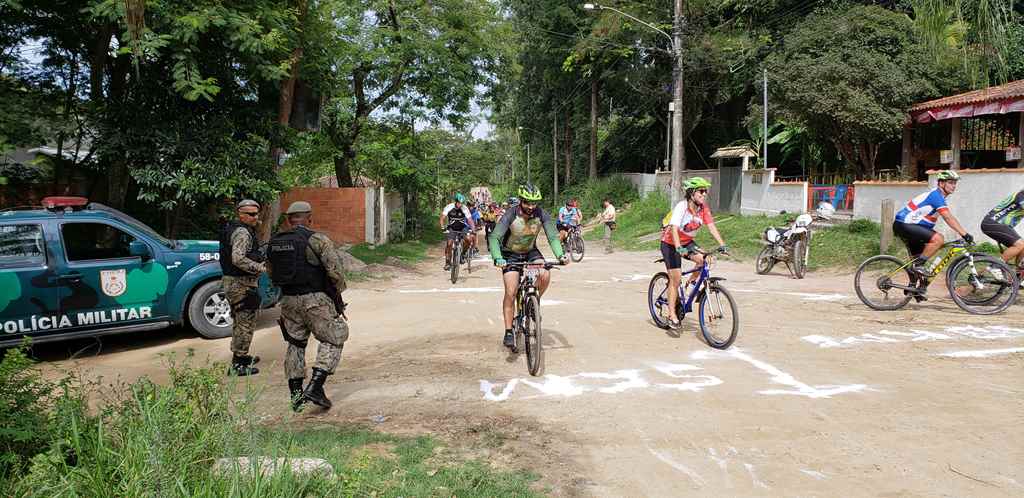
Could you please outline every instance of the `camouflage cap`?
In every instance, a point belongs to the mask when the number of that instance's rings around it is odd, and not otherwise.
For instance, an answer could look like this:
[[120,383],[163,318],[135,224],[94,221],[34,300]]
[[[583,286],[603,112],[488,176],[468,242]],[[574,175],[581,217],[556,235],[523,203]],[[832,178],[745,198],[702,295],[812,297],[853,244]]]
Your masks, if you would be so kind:
[[308,213],[312,211],[311,205],[307,202],[303,201],[295,201],[289,205],[289,206],[285,214]]
[[237,204],[237,208],[240,209],[244,207],[248,207],[252,206],[260,208],[260,204],[256,201],[251,199],[244,199]]

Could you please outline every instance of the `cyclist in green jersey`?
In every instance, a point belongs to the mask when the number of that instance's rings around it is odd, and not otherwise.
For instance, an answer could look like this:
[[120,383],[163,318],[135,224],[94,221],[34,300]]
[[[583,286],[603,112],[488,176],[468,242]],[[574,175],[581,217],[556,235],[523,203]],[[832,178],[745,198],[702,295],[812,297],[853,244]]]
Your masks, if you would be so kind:
[[981,229],[984,234],[1006,247],[1002,254],[1002,259],[1013,266],[1015,260],[1019,264],[1024,253],[1024,239],[1014,228],[1024,217],[1024,188],[1005,198],[990,211],[983,219],[981,223]]
[[[544,257],[536,247],[536,241],[541,229],[545,232],[549,244],[555,257],[564,265],[568,263],[568,258],[563,251],[554,221],[538,204],[542,199],[541,191],[530,183],[519,187],[517,204],[511,206],[499,219],[488,240],[488,246],[495,265],[502,270],[504,287],[503,314],[505,330],[503,342],[506,347],[514,347],[512,328],[514,313],[514,300],[518,289],[520,266],[506,266],[510,263],[544,263]],[[544,270],[537,276],[537,289],[542,297],[550,282],[550,271]]]

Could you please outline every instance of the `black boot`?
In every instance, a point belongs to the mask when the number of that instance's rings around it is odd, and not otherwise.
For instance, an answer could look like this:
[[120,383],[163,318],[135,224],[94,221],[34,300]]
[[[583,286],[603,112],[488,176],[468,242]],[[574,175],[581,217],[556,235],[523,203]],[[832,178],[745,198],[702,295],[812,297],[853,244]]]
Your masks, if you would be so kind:
[[258,374],[260,370],[252,365],[258,361],[258,358],[254,358],[250,356],[244,356],[234,355],[233,357],[232,364],[228,372],[229,375],[245,376]]
[[330,409],[332,405],[331,401],[327,398],[323,389],[324,382],[329,374],[324,370],[314,367],[312,370],[311,380],[303,392],[302,397],[303,401],[309,401],[325,409]]
[[293,410],[297,412],[301,410],[301,406],[304,400],[303,395],[303,378],[298,378],[294,379],[289,379],[288,383],[290,395],[291,406]]

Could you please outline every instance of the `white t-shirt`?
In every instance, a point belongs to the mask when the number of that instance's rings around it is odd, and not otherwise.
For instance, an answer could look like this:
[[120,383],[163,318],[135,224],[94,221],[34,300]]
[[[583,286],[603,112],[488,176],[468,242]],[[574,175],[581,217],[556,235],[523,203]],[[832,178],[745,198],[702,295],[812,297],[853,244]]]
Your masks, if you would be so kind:
[[616,211],[613,205],[609,204],[605,209],[602,214],[602,218],[604,222],[612,222],[616,221]]
[[442,210],[442,215],[448,218],[448,222],[451,223],[456,221],[460,221],[467,226],[473,226],[472,215],[464,203],[461,208],[461,212],[462,216],[459,216],[457,212],[453,213],[455,209],[455,203],[450,203]]

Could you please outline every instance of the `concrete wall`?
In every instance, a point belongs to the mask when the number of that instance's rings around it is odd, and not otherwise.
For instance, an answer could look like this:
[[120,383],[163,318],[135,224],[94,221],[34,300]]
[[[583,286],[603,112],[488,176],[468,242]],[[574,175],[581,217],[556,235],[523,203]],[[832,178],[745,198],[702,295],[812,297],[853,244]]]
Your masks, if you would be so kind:
[[882,200],[893,199],[897,211],[911,198],[929,189],[927,182],[885,182],[867,181],[865,182],[855,182],[854,186],[856,193],[854,197],[853,214],[854,218],[868,219],[876,222],[880,221]]
[[[1024,169],[979,169],[977,170],[960,170],[961,177],[957,189],[947,200],[953,214],[968,232],[975,236],[976,240],[983,242],[994,242],[982,234],[980,227],[981,219],[1002,199],[1012,193],[1024,188]],[[892,199],[895,204],[895,211],[900,210],[912,197],[936,187],[936,171],[929,171],[929,182],[856,182],[855,187],[857,192],[854,203],[854,217],[868,219],[878,222],[891,223],[892,220],[880,220],[880,206],[883,199]],[[948,240],[959,238],[941,218],[936,228]]]
[[784,211],[788,213],[801,213],[807,211],[808,195],[808,182],[792,182],[782,183],[774,181],[776,169],[772,168],[742,171],[741,215],[774,215]]
[[[1024,169],[984,169],[982,170],[960,170],[961,179],[956,190],[947,200],[953,214],[968,232],[975,236],[975,240],[995,242],[983,235],[980,229],[981,219],[1001,200],[1010,194],[1024,188]],[[941,220],[936,228],[948,241],[957,238],[956,234]],[[929,171],[929,188],[935,188],[937,171]],[[897,210],[901,205],[897,204]]]
[[[671,176],[671,171],[660,171],[656,173],[627,173],[622,175],[635,185],[642,198],[654,191],[660,191],[667,197],[671,198],[670,192]],[[720,175],[718,169],[710,169],[706,170],[687,170],[682,173],[682,182],[692,177],[702,177],[711,182],[713,186],[708,201],[711,206],[719,206],[719,184]]]

